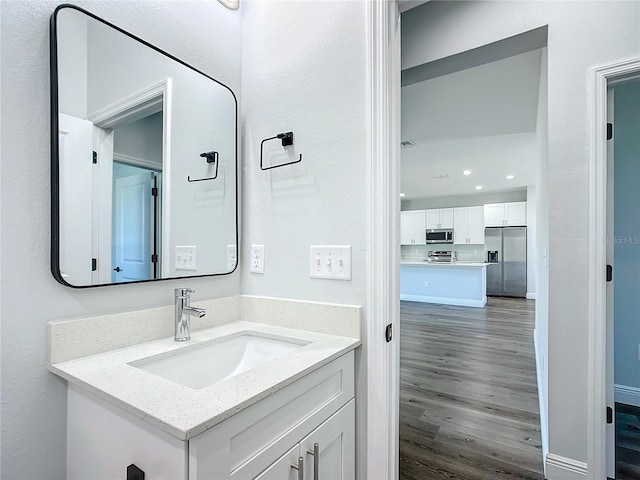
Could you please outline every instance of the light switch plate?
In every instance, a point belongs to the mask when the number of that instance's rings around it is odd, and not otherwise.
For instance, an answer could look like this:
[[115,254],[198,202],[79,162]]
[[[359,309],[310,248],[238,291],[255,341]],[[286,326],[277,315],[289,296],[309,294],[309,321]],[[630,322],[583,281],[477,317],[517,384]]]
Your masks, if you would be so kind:
[[351,280],[351,245],[343,246],[310,246],[310,277],[314,278],[344,280]]
[[258,274],[264,274],[264,245],[252,244],[250,252],[250,272]]
[[237,264],[237,249],[236,245],[228,245],[227,248],[227,271],[230,272],[234,270]]
[[197,263],[196,262],[196,246],[175,246],[175,270],[186,270],[195,271]]

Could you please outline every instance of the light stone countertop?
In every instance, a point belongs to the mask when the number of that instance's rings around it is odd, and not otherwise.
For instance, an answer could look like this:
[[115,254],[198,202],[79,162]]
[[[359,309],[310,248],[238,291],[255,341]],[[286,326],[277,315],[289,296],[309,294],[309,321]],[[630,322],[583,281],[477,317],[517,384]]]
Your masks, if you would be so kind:
[[436,262],[420,261],[408,261],[402,260],[400,265],[416,266],[439,267],[450,267],[473,268],[485,267],[492,264],[489,263],[477,262],[460,262],[460,261],[453,263]]
[[[344,354],[358,347],[362,343],[358,339],[246,321],[237,321],[210,328],[192,332],[190,342],[175,342],[172,337],[49,365],[50,371],[181,440],[188,440]],[[198,344],[242,332],[255,332],[265,337],[294,339],[294,343],[311,342],[300,349],[247,371],[202,389],[193,389],[170,381],[130,365],[128,363],[169,352],[178,352]]]

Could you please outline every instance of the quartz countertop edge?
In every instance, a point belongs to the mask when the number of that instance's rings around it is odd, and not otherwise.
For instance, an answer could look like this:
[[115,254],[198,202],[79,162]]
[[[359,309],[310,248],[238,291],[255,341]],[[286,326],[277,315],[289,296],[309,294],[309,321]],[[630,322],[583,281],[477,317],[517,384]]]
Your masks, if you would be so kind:
[[[361,345],[360,339],[319,333],[244,321],[239,321],[193,332],[191,342],[174,342],[172,337],[145,343],[55,364],[48,366],[51,372],[181,440],[190,439]],[[274,338],[289,338],[310,342],[300,349],[202,389],[192,389],[144,371],[128,364],[148,357],[177,351],[205,342],[247,331]]]
[[492,264],[491,263],[477,262],[460,262],[460,261],[453,263],[442,262],[438,262],[418,261],[420,260],[413,261],[407,260],[400,261],[401,265],[414,266],[425,266],[448,267],[455,267],[474,268],[485,267]]

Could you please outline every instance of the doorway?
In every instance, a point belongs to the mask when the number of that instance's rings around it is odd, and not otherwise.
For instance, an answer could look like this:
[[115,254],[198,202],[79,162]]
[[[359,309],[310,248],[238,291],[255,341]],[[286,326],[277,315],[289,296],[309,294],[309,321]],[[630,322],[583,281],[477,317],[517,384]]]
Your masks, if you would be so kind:
[[608,233],[607,252],[612,270],[607,295],[609,333],[613,336],[609,343],[609,376],[613,376],[613,396],[609,390],[609,402],[613,403],[612,425],[608,427],[607,438],[609,452],[607,470],[608,476],[619,480],[640,479],[640,324],[637,313],[640,309],[640,236],[640,221],[637,213],[640,197],[637,186],[640,181],[640,141],[638,135],[640,128],[640,79],[623,79],[609,82],[607,94],[608,132],[608,184],[610,188],[607,195],[607,227]]
[[[455,60],[444,58],[402,71],[402,131],[401,294],[400,349],[400,478],[485,478],[507,474],[531,480],[544,478],[543,458],[547,451],[546,420],[547,269],[548,215],[546,184],[547,112],[546,27],[499,41],[501,57],[493,44],[460,54]],[[466,298],[465,288],[470,281],[464,269],[496,267],[503,258],[504,236],[517,242],[518,261],[508,257],[507,275],[486,277],[480,297]],[[452,241],[445,244],[425,244],[429,231],[451,230]],[[418,273],[432,268],[431,278]],[[424,103],[415,93],[419,91],[428,102]]]

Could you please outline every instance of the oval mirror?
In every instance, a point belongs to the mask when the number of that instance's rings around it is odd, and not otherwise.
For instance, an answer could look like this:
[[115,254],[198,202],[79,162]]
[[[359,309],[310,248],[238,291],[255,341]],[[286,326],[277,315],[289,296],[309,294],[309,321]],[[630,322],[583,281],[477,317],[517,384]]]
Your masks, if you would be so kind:
[[64,5],[57,8],[51,18],[52,184],[52,274],[63,285],[81,287],[231,273],[236,268],[237,221],[237,100],[229,87],[138,38],[78,7]]

